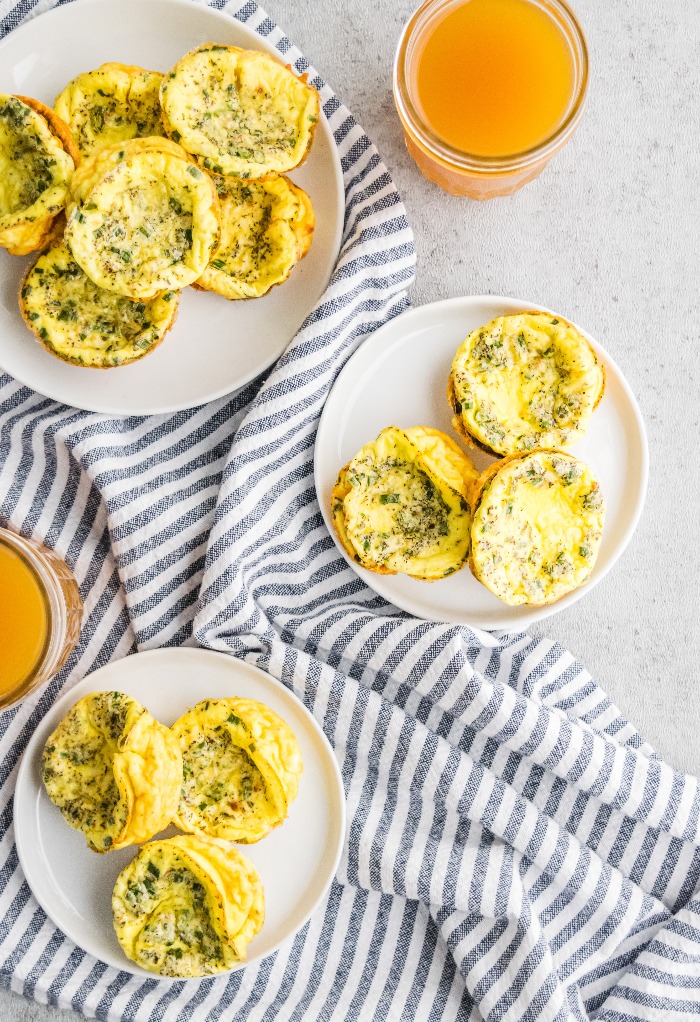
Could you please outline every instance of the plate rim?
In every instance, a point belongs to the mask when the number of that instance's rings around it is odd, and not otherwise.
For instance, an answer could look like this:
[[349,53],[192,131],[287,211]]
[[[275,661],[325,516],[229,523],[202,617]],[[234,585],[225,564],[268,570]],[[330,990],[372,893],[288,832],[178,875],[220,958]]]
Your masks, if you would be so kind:
[[[350,356],[334,381],[322,409],[314,447],[314,483],[323,519],[336,547],[347,563],[371,590],[399,609],[420,619],[467,627],[478,632],[508,633],[514,631],[525,631],[534,624],[570,607],[594,588],[612,569],[624,552],[637,528],[646,501],[649,473],[649,451],[647,434],[639,404],[627,379],[617,363],[597,340],[571,319],[541,303],[503,295],[479,294],[454,296],[412,307],[389,320],[368,336]],[[398,322],[405,327],[407,321],[454,309],[468,309],[480,303],[496,304],[516,308],[522,312],[534,309],[564,319],[572,324],[587,339],[622,389],[632,411],[640,453],[640,472],[634,507],[624,534],[606,565],[593,573],[589,581],[553,603],[538,607],[532,606],[527,614],[509,621],[507,617],[510,607],[504,603],[502,615],[497,624],[495,612],[488,624],[474,623],[468,616],[430,617],[416,611],[414,602],[386,594],[383,580],[395,577],[378,575],[356,564],[339,541],[326,504],[321,476],[322,451],[332,443],[331,420],[334,413],[334,401],[338,401],[343,383],[364,359],[368,368],[373,359],[394,343]]]
[[[112,660],[86,675],[55,701],[42,718],[23,752],[18,766],[14,794],[13,822],[15,847],[24,878],[34,897],[46,915],[58,929],[87,954],[111,968],[133,975],[141,979],[159,982],[189,982],[224,978],[251,965],[255,966],[274,955],[303,929],[318,909],[335,879],[342,856],[347,832],[347,806],[341,769],[330,743],[319,723],[300,698],[277,678],[255,665],[225,652],[198,647],[180,646],[145,650]],[[298,708],[323,748],[332,779],[333,794],[337,803],[333,813],[338,819],[336,845],[327,876],[312,905],[302,921],[267,951],[251,961],[237,963],[230,970],[211,976],[182,978],[162,976],[139,967],[124,955],[124,963],[109,962],[89,948],[71,926],[67,928],[37,893],[31,881],[32,865],[27,870],[27,840],[32,836],[26,832],[32,827],[30,821],[35,815],[35,786],[32,782],[32,768],[45,740],[45,731],[56,726],[75,701],[92,690],[92,679],[102,672],[128,660],[167,659],[183,654],[205,661],[215,657],[235,672],[239,669],[261,677],[274,688],[279,688],[282,699]],[[18,814],[16,807],[22,800],[21,795],[32,796],[26,800],[26,809]],[[43,862],[43,857],[37,856],[37,862]]]
[[[19,376],[4,366],[0,346],[0,370],[22,385],[49,399],[87,412],[117,417],[123,417],[171,414],[196,408],[230,395],[235,395],[264,373],[280,359],[293,339],[294,334],[265,364],[244,374],[234,386],[226,385],[210,392],[206,397],[172,402],[162,401],[147,411],[125,410],[107,400],[92,403],[88,393],[78,406],[60,393],[60,382],[58,387],[41,385],[40,391],[33,380],[27,380],[24,371]],[[321,117],[317,130],[323,124],[331,154],[334,184],[337,197],[333,249],[335,254],[327,269],[323,286],[317,302],[321,300],[329,285],[341,251],[345,216],[345,188],[341,160],[331,127],[324,112],[322,100],[320,108]],[[282,60],[283,55],[276,47],[252,28],[224,10],[190,0],[159,0],[159,2],[194,13],[195,18],[202,14],[240,31],[264,51]],[[33,31],[37,22],[50,19],[59,21],[70,11],[79,8],[111,7],[120,12],[120,0],[72,0],[71,4],[60,4],[38,14],[9,32],[0,42],[0,60],[5,47]],[[313,306],[306,314],[306,319],[313,312]]]

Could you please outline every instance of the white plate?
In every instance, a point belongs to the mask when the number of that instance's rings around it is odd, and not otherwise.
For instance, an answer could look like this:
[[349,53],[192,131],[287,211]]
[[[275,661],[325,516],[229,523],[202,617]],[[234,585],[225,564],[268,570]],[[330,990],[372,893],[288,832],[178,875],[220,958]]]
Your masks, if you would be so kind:
[[[18,312],[18,285],[32,257],[17,258],[0,249],[0,365],[21,382],[54,399],[88,410],[120,415],[162,413],[195,406],[241,388],[277,360],[325,290],[339,251],[344,214],[344,189],[339,159],[329,126],[321,116],[309,160],[290,176],[310,194],[316,213],[316,228],[311,250],[285,283],[260,300],[234,301],[188,288],[183,292],[177,322],[162,344],[139,363],[106,371],[70,366],[46,352],[25,326]],[[186,0],[79,0],[48,12],[9,34],[0,44],[0,91],[29,95],[50,105],[70,79],[109,60],[156,70],[166,71],[187,51],[204,42],[213,41],[280,54],[262,38],[230,16]]]
[[19,769],[14,804],[15,839],[22,869],[35,897],[50,918],[78,946],[117,969],[153,979],[155,975],[142,969],[125,957],[116,939],[111,919],[111,893],[118,874],[134,858],[134,847],[102,855],[90,852],[81,833],[70,828],[46,794],[41,777],[41,756],[47,738],[78,699],[92,691],[119,690],[134,696],[160,721],[169,726],[187,709],[204,698],[245,697],[263,701],[287,721],[297,737],[305,763],[298,794],[284,823],[259,843],[240,847],[258,869],[265,889],[266,915],[264,926],[248,948],[248,965],[273,953],[305,924],[327,891],[338,866],[345,833],[345,808],[343,786],[337,762],[322,730],[300,701],[284,686],[260,670],[225,654],[191,648],[164,648],[131,656],[114,662],[86,677],[52,707],[29,742]]
[[[463,444],[451,426],[451,412],[446,397],[446,384],[455,352],[468,333],[498,316],[538,308],[539,304],[495,296],[458,297],[413,309],[387,323],[360,346],[339,375],[326,402],[318,430],[315,454],[315,485],[326,525],[346,560],[372,589],[399,608],[425,619],[473,626],[486,630],[512,630],[524,628],[575,603],[603,578],[624,550],[639,520],[646,492],[648,465],[646,435],[638,405],[623,375],[604,349],[582,330],[606,366],[606,390],[584,439],[570,450],[591,465],[600,482],[607,509],[601,550],[589,583],[546,607],[511,607],[498,600],[465,569],[448,578],[429,584],[401,575],[380,575],[359,567],[340,545],[330,518],[331,491],[340,468],[384,428],[391,425],[405,428],[417,425],[436,427]],[[480,471],[495,460],[477,450],[469,452]]]

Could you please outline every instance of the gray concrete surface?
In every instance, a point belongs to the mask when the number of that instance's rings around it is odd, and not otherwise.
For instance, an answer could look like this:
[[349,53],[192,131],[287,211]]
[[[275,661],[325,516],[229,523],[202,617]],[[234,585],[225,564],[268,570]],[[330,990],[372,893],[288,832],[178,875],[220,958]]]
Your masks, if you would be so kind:
[[[391,98],[391,63],[400,29],[414,5],[412,0],[304,0],[268,0],[267,8],[343,100],[376,143],[405,200],[416,239],[418,258],[414,305],[460,294],[498,293],[531,299],[561,311],[598,337],[625,372],[639,400],[647,425],[651,458],[648,499],[640,527],[619,564],[585,599],[533,630],[568,645],[663,756],[681,771],[700,772],[700,696],[697,667],[700,641],[700,463],[697,458],[700,357],[700,315],[697,310],[700,228],[700,21],[696,0],[575,0],[592,52],[592,79],[587,112],[577,136],[537,180],[515,196],[482,204],[447,196],[423,180],[406,153]],[[79,1016],[24,1002],[14,994],[0,992],[0,1019],[21,1022],[66,1022]]]

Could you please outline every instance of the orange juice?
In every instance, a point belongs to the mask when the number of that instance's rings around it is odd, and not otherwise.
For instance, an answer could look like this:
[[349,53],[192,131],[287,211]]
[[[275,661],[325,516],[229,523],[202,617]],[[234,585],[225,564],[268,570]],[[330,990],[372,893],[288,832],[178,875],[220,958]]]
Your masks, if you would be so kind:
[[571,103],[574,89],[574,67],[571,49],[563,32],[544,9],[530,0],[469,0],[446,11],[418,46],[415,61],[415,100],[419,113],[436,135],[458,150],[482,156],[506,156],[526,151],[549,137],[563,119]]
[[586,41],[578,21],[565,0],[424,0],[405,28],[397,49],[393,78],[394,97],[408,150],[424,176],[450,193],[480,199],[509,195],[536,177],[573,134],[581,118],[588,86],[588,58]]
[[0,698],[14,694],[19,695],[23,686],[31,681],[33,673],[45,651],[49,635],[49,615],[45,591],[36,575],[19,553],[11,547],[0,541]]

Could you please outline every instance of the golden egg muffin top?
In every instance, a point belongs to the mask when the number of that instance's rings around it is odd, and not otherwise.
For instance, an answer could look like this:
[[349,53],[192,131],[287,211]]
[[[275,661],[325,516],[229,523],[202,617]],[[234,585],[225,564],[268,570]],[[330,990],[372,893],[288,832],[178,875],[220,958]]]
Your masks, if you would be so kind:
[[285,820],[290,805],[296,797],[303,767],[300,749],[290,726],[268,707],[253,700],[234,698],[202,701],[180,718],[172,727],[183,757],[183,781],[176,825],[187,832],[208,835],[244,843],[256,842]]
[[601,544],[604,515],[604,503],[599,485],[588,465],[561,450],[539,450],[528,454],[510,456],[493,464],[481,477],[473,518],[470,566],[475,577],[500,599],[511,605],[541,605],[551,603],[588,581]]
[[69,181],[79,157],[67,126],[48,108],[31,98],[0,94],[0,245],[14,255],[23,255],[42,247],[50,234],[55,220],[66,204]]
[[416,427],[404,430],[388,426],[373,442],[366,444],[340,473],[332,494],[333,522],[343,546],[360,565],[381,574],[404,573],[422,580],[434,580],[452,574],[466,563],[469,552],[471,516],[471,491],[479,475],[470,460],[450,438],[439,431],[425,427]]
[[182,773],[182,761],[177,744],[170,730],[157,722],[145,708],[125,693],[110,691],[89,694],[76,703],[49,738],[43,751],[42,774],[47,794],[71,826],[83,833],[90,848],[97,852],[105,852],[145,841],[168,825],[177,809]]
[[243,181],[232,178],[215,178],[221,212],[221,240],[218,250],[205,271],[197,281],[195,287],[216,292],[231,300],[261,297],[273,287],[285,281],[298,261],[306,255],[311,243],[315,221],[314,212],[308,194],[283,176],[261,181]]
[[190,159],[183,149],[167,138],[155,136],[153,137],[137,138],[104,146],[90,156],[83,159],[71,177],[66,212],[67,218],[71,215],[75,207],[84,203],[93,188],[123,161],[141,153],[169,154],[180,159]]
[[114,63],[105,63],[97,69],[80,74],[70,82],[54,101],[55,112],[68,124],[81,154],[88,156],[103,146],[137,137],[164,135],[159,97],[162,74],[138,67]]
[[[184,152],[176,153],[171,142],[164,146],[161,140],[138,139],[99,151],[92,158],[95,162],[81,178],[69,211],[65,238],[74,259],[98,286],[133,299],[145,301],[164,291],[184,288],[202,274],[219,243],[219,219],[218,200],[212,179],[193,163]],[[111,169],[96,180],[100,167],[113,164]]]
[[154,350],[174,323],[178,310],[179,292],[167,291],[147,303],[134,301],[98,287],[85,274],[73,259],[65,243],[61,240],[43,252],[28,271],[21,286],[19,300],[21,313],[27,325],[50,353],[71,364],[94,368],[107,368],[129,364]]
[[212,975],[226,971],[246,957],[247,946],[262,926],[264,918],[264,894],[259,875],[250,861],[238,851],[225,843],[188,836],[182,836],[150,843],[144,846],[117,878],[112,897],[113,919],[116,935],[127,957],[146,969],[161,975],[184,978]]
[[311,145],[320,110],[319,96],[316,90],[273,57],[260,51],[209,43],[198,47],[187,54],[165,75],[161,87],[161,102],[166,132],[213,173],[249,179],[288,172],[303,162]]
[[568,446],[580,439],[589,425],[591,414],[603,395],[604,371],[587,339],[571,324],[561,318],[537,311],[497,318],[470,333],[455,355],[448,385],[448,398],[455,413],[452,426],[468,441],[492,453],[504,455],[540,448]]

